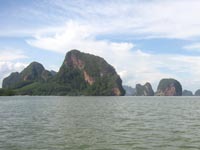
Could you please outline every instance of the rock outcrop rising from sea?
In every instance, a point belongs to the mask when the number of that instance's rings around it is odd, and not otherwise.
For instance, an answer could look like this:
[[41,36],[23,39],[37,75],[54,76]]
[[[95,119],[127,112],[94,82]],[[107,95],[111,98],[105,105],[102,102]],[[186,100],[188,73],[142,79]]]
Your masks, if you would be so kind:
[[11,73],[11,75],[5,78],[3,81],[2,87],[5,88],[14,89],[23,87],[34,82],[44,82],[46,81],[53,76],[52,73],[46,70],[45,69],[42,64],[41,64],[37,62],[33,62],[30,64],[20,73],[17,72]]
[[194,95],[196,96],[200,96],[200,89],[197,90],[197,92],[196,90]]
[[[125,94],[125,92],[122,86],[122,81],[118,74],[116,72],[114,68],[106,62],[103,58],[93,55],[85,53],[81,53],[81,52],[77,50],[73,50],[69,52],[68,52],[62,65],[56,77],[59,83],[66,84],[71,83],[72,88],[75,89],[84,89],[84,95],[113,95],[120,96]],[[78,81],[78,86],[77,84]]]
[[182,95],[183,96],[193,96],[193,95],[192,91],[187,90],[183,90]]
[[154,96],[154,92],[150,83],[148,82],[143,85],[139,84],[136,84],[136,88],[135,86],[136,92],[136,96]]
[[12,74],[3,80],[3,88],[7,88],[15,90],[16,93],[22,95],[94,95],[103,96],[101,95],[110,96],[121,96],[125,94],[125,92],[122,86],[122,81],[120,77],[116,72],[115,69],[102,58],[97,56],[81,52],[77,50],[72,50],[67,53],[63,63],[60,69],[57,73],[53,71],[47,71],[40,63],[34,62],[27,67],[20,73],[16,72]]
[[135,96],[136,94],[136,89],[131,87],[132,86],[128,86],[124,85],[123,87],[125,91],[125,96]]
[[182,86],[179,81],[178,81],[174,79],[162,79],[159,83],[158,88],[157,86],[157,91],[155,95],[158,96],[182,96]]

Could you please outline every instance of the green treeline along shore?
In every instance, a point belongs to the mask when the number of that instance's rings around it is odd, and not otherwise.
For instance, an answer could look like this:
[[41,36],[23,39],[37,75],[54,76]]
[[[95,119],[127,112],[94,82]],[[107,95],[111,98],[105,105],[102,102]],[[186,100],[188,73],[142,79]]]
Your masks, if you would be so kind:
[[[8,77],[4,78],[2,86],[0,90],[0,96],[25,95],[38,95],[73,96],[124,96],[127,92],[127,95],[132,96],[192,96],[192,92],[187,90],[182,91],[182,87],[180,82],[174,79],[161,79],[157,88],[157,92],[154,92],[150,83],[148,81],[145,85],[137,84],[134,89],[126,86],[122,86],[122,81],[120,77],[115,70],[114,67],[109,64],[101,57],[86,53],[81,52],[77,50],[72,50],[67,53],[63,62],[58,72],[46,70],[43,65],[37,62],[33,62],[28,65],[22,72],[15,72],[11,73]],[[195,92],[196,97],[200,95],[200,89]]]

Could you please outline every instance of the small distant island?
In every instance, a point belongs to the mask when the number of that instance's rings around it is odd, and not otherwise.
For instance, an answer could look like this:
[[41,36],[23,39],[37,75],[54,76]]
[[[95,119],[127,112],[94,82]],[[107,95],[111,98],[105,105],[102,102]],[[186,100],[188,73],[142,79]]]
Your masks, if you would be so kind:
[[167,79],[161,79],[158,85],[157,90],[158,91],[154,92],[150,83],[148,82],[143,85],[139,84],[136,84],[135,88],[133,88],[129,86],[123,86],[125,90],[126,92],[127,90],[126,96],[200,96],[200,90],[197,90],[194,95],[192,92],[193,91],[185,90],[182,91],[182,86],[180,82],[174,79],[169,78]]
[[[122,86],[122,81],[120,77],[115,70],[114,67],[109,64],[101,57],[81,52],[78,50],[72,50],[67,53],[63,62],[58,72],[53,71],[49,71],[44,68],[42,64],[35,62],[30,63],[22,72],[15,72],[11,73],[8,77],[4,78],[2,86],[0,90],[0,96],[25,95],[47,95],[64,96],[64,95],[73,96],[125,96],[123,95],[132,96],[193,96],[193,93],[191,91],[187,90],[182,91],[182,87],[180,82],[174,79],[161,79],[156,92],[154,92],[150,83],[148,81],[145,85],[136,84],[135,88],[128,86]],[[200,90],[195,91],[195,96],[200,96]]]

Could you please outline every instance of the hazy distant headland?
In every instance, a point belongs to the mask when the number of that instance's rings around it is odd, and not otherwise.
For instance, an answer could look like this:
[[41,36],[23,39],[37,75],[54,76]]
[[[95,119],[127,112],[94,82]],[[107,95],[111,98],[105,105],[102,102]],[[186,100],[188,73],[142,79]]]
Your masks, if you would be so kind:
[[[133,96],[193,96],[193,92],[186,90],[182,91],[182,86],[180,82],[174,79],[161,79],[157,88],[157,92],[154,92],[150,83],[148,81],[145,85],[136,84],[135,88],[130,87],[126,86],[122,86],[122,81],[120,77],[116,72],[113,66],[109,64],[101,57],[81,52],[77,50],[70,50],[66,55],[63,63],[60,68],[58,72],[46,70],[43,65],[37,62],[33,62],[26,67],[22,72],[13,72],[7,77],[3,79],[2,89],[0,89],[0,96],[21,95],[69,95],[78,96],[82,95],[89,96],[125,96],[123,95]],[[200,95],[200,89],[195,92],[196,97]]]
[[125,86],[123,86],[126,92],[125,96],[200,96],[200,90],[197,90],[193,95],[192,91],[187,90],[183,90],[182,92],[182,86],[180,82],[174,79],[170,79],[170,78],[168,79],[161,79],[157,88],[157,90],[158,91],[154,92],[150,83],[148,82],[143,85],[139,84],[136,84],[135,88],[134,88],[130,86],[123,85]]
[[[170,79],[161,79],[158,85],[157,90],[158,91],[154,92],[150,83],[148,82],[143,85],[139,84],[136,84],[135,88],[136,89],[132,88],[134,92],[134,93],[130,94],[133,96],[182,96],[182,86],[179,81],[175,80],[176,79],[172,79],[168,78]],[[126,90],[126,85],[125,88]],[[130,86],[129,88],[131,88]]]

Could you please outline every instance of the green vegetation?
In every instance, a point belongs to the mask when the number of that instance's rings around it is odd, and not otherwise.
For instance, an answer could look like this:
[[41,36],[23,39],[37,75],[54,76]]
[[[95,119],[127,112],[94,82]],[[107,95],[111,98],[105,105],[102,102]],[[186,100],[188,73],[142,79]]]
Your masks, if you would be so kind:
[[98,96],[105,95],[124,95],[125,91],[122,87],[122,82],[120,78],[117,74],[114,68],[110,65],[102,58],[75,50],[71,50],[73,51],[68,52],[62,65],[58,73],[53,72],[53,74],[49,71],[45,70],[45,68],[40,64],[36,62],[32,63],[20,73],[13,73],[8,77],[3,80],[3,87],[12,89],[18,95],[100,95]]
[[40,63],[36,62],[32,62],[29,66],[24,69],[21,73],[15,72],[16,73],[11,73],[11,75],[4,79],[2,87],[4,88],[15,89],[21,88],[28,85],[33,83],[36,82],[44,82],[51,78],[52,76],[52,75],[49,71],[45,70],[45,69]]
[[85,91],[85,95],[88,95],[101,96],[114,95],[112,91],[113,83],[110,79],[109,77],[105,77],[97,79],[95,83],[93,85],[89,86],[88,87]]
[[1,87],[0,92],[0,96],[11,96],[15,95],[15,92],[13,90],[9,89],[2,89]]

